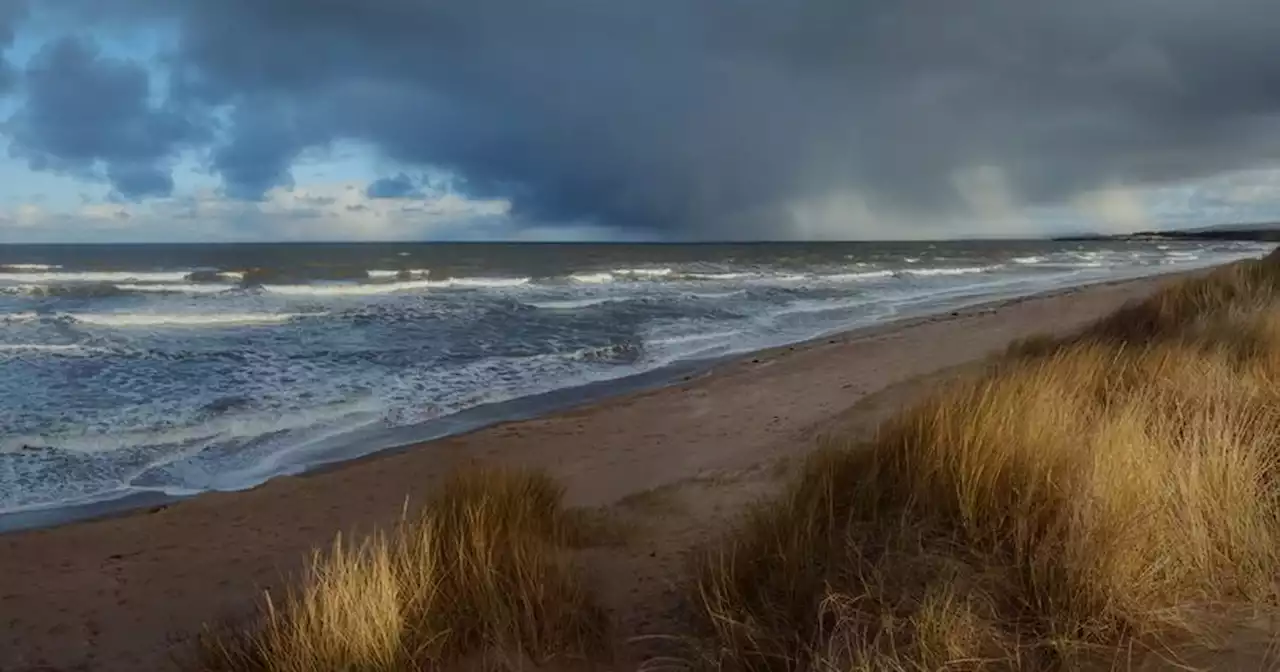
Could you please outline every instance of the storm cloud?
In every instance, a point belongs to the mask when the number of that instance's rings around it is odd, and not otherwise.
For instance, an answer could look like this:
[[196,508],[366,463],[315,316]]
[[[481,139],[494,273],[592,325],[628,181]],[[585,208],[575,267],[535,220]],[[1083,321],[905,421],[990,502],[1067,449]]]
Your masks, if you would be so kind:
[[21,75],[21,85],[26,95],[24,104],[4,126],[10,137],[10,153],[27,159],[31,168],[107,179],[123,198],[169,195],[174,185],[168,164],[174,151],[205,136],[202,125],[173,110],[152,105],[149,75],[141,64],[103,57],[92,43],[69,37],[52,41],[36,54]]
[[[1030,205],[1064,203],[1089,190],[1210,176],[1228,170],[1271,165],[1280,158],[1280,4],[1269,0],[1082,0],[1053,3],[1022,0],[762,0],[607,2],[596,0],[59,0],[77,20],[179,27],[166,107],[225,111],[211,161],[230,193],[249,199],[289,182],[289,167],[302,152],[340,140],[364,141],[394,165],[451,172],[469,195],[510,199],[513,216],[532,223],[582,222],[644,230],[672,238],[791,237],[804,213],[834,212],[833,217],[888,216],[905,223],[994,216]],[[54,45],[25,76],[31,97],[17,121],[16,145],[34,164],[64,169],[102,161],[120,192],[161,193],[164,160],[195,135],[164,107],[149,107],[145,89],[126,67],[69,42]],[[100,110],[78,86],[108,98],[110,86],[127,105]],[[390,181],[370,190],[394,197]]]
[[27,7],[24,0],[13,0],[0,5],[0,96],[6,94],[15,82],[16,76],[12,67],[5,58],[5,52],[11,46],[16,34],[17,23],[25,17]]

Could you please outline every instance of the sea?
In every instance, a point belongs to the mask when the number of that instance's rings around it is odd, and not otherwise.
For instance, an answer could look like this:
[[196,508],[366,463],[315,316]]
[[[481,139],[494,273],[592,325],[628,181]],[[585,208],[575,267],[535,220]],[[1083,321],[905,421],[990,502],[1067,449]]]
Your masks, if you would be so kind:
[[646,385],[660,385],[732,355],[824,336],[842,330],[1058,288],[1203,267],[1267,253],[1274,246],[1239,242],[988,242],[644,245],[548,244],[352,244],[0,246],[0,515],[91,505],[150,494],[172,497],[253,487],[267,479],[461,430]]

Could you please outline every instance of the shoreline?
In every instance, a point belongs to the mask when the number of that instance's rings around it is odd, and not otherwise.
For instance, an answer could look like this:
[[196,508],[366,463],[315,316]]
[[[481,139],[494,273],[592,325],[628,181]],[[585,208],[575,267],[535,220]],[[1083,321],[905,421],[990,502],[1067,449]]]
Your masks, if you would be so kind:
[[[944,315],[992,309],[1034,298],[1047,298],[1093,287],[1102,287],[1139,280],[1179,276],[1206,271],[1209,267],[1106,279],[1018,294],[969,297],[962,295],[955,301],[839,329],[800,340],[752,350],[739,351],[711,357],[680,360],[634,374],[476,406],[418,425],[385,429],[363,436],[360,430],[332,437],[333,448],[314,450],[316,456],[293,465],[289,469],[242,488],[203,491],[187,495],[142,490],[94,501],[74,502],[0,514],[0,535],[135,515],[207,495],[247,492],[280,478],[303,477],[327,473],[364,461],[411,450],[431,442],[468,434],[507,423],[525,421],[574,410],[590,408],[614,400],[657,391],[717,372],[749,358],[766,357],[835,339],[844,340],[868,336],[878,330],[900,329]],[[372,444],[379,447],[355,448]]]
[[816,438],[836,429],[846,433],[871,431],[880,419],[945,377],[1023,337],[1071,332],[1162,286],[1207,268],[1134,279],[1113,280],[1028,296],[984,302],[930,316],[907,318],[744,355],[691,379],[525,420],[507,421],[395,451],[385,451],[298,476],[285,476],[246,491],[203,494],[167,505],[96,520],[0,535],[0,602],[7,627],[0,639],[0,669],[169,670],[204,625],[245,616],[265,590],[280,590],[315,548],[327,548],[336,534],[363,535],[393,523],[456,467],[477,461],[544,470],[565,487],[568,506],[619,508],[630,498],[652,492],[688,489],[683,513],[655,519],[657,537],[591,555],[595,575],[609,577],[605,590],[622,640],[672,632],[656,611],[684,566],[688,551],[717,533],[740,508],[777,484],[759,479],[771,466],[809,453]]
[[[0,514],[0,535],[133,515],[211,494],[227,494],[253,490],[279,478],[302,477],[326,473],[360,462],[410,450],[430,442],[468,434],[506,423],[523,421],[602,404],[617,399],[661,390],[702,376],[715,375],[717,371],[746,359],[810,346],[827,340],[856,338],[883,329],[898,329],[945,315],[999,307],[1034,298],[1047,298],[1084,289],[1148,279],[1187,275],[1205,271],[1212,266],[1106,279],[1008,296],[959,297],[954,303],[937,305],[885,319],[842,328],[798,341],[711,357],[676,361],[642,372],[469,408],[419,425],[380,430],[363,439],[357,432],[335,436],[334,448],[316,451],[317,457],[302,462],[281,473],[242,488],[204,491],[188,495],[174,495],[158,491],[137,491],[101,500],[57,505]],[[354,448],[368,441],[381,447]]]

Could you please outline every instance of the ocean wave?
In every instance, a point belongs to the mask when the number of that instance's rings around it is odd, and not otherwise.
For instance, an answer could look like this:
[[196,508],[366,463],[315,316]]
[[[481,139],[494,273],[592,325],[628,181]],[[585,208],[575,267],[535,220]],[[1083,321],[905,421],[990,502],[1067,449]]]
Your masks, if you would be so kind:
[[75,299],[96,299],[120,296],[128,293],[119,286],[111,283],[100,282],[98,283],[83,283],[40,285],[21,285],[5,289],[4,293],[26,295],[34,297],[45,297]]
[[990,265],[992,266],[952,267],[908,269],[899,272],[909,275],[929,277],[932,276],[946,276],[963,275],[989,272],[1003,268],[999,265]]
[[274,285],[300,285],[325,281],[365,281],[370,279],[367,270],[361,267],[349,266],[305,266],[297,267],[289,266],[287,267],[257,267],[244,270],[241,282],[247,286]]
[[658,268],[630,268],[614,269],[609,272],[613,275],[618,276],[647,277],[665,277],[673,274],[673,269],[664,267]]
[[533,301],[526,304],[539,309],[552,310],[573,310],[605,304],[616,301],[621,299],[615,297],[606,297],[602,298],[594,298],[546,301]]
[[483,277],[463,277],[430,282],[430,286],[437,287],[497,288],[503,288],[518,287],[527,285],[533,280],[528,277],[519,278]]
[[116,328],[174,327],[193,328],[282,324],[298,319],[312,317],[322,317],[328,313],[280,313],[276,314],[260,313],[182,314],[139,313],[82,313],[66,315],[79,324]]
[[720,299],[738,296],[743,296],[747,294],[749,290],[743,289],[718,292],[687,292],[687,296],[700,299]]
[[0,344],[0,356],[10,353],[39,353],[56,354],[66,356],[88,356],[113,352],[108,348],[98,347],[75,344],[51,344],[29,343],[20,343],[16,344]]
[[891,270],[877,270],[873,271],[832,274],[817,276],[817,279],[830,282],[853,282],[880,278],[891,277],[896,273]]
[[691,273],[682,274],[680,277],[697,280],[720,281],[744,279],[758,276],[754,273],[742,272],[703,273]]
[[116,297],[132,293],[155,293],[214,294],[239,289],[240,285],[224,284],[153,283],[122,283],[94,282],[88,283],[54,284],[23,284],[0,286],[0,294],[11,295],[76,299],[92,299]]
[[648,268],[641,267],[639,268],[622,268],[605,271],[575,272],[568,276],[570,281],[586,284],[603,284],[613,282],[617,280],[648,280],[664,278],[679,279],[719,279],[731,277],[736,277],[735,274],[700,274],[696,273],[676,274],[673,268],[665,267]]
[[590,362],[618,364],[633,364],[644,358],[645,352],[643,344],[632,341],[621,341],[611,345],[579,349],[571,352],[562,353],[561,357],[567,360],[576,360]]
[[416,280],[351,284],[307,284],[285,285],[262,285],[259,290],[272,294],[303,296],[364,296],[433,289],[462,288],[510,288],[523,286],[531,283],[531,278],[468,277],[440,280]]
[[430,273],[430,269],[404,269],[400,270],[380,269],[372,269],[367,271],[368,275],[371,280],[411,280],[426,279]]
[[180,283],[185,281],[189,271],[162,272],[117,271],[81,271],[77,272],[0,272],[0,281],[35,284],[102,283]]
[[236,290],[241,286],[237,284],[178,284],[168,283],[146,284],[132,284],[127,283],[115,285],[120,290],[126,292],[159,293],[213,294]]
[[660,348],[719,340],[727,340],[741,335],[741,331],[735,330],[731,331],[722,331],[693,333],[650,338],[647,343],[651,347]]
[[586,284],[603,284],[613,282],[614,278],[613,274],[609,272],[597,272],[593,273],[575,273],[569,276],[570,281]]
[[241,271],[208,269],[203,269],[189,272],[184,276],[183,281],[189,283],[224,283],[231,282],[239,284],[242,283],[245,277],[245,272]]
[[1077,261],[1075,262],[1048,262],[1041,265],[1041,267],[1048,268],[1078,269],[1095,268],[1100,268],[1106,266],[1106,263],[1102,261]]
[[344,284],[328,284],[264,285],[259,288],[264,293],[292,296],[365,296],[428,289],[437,285],[431,281],[424,280],[387,283]]
[[873,303],[872,299],[865,297],[859,297],[843,300],[817,299],[808,299],[795,301],[766,313],[765,317],[772,319],[799,315],[816,314],[845,310],[866,306]]
[[60,265],[43,264],[35,263],[17,263],[15,264],[0,264],[0,270],[22,272],[47,271],[58,269]]
[[1034,256],[1014,257],[1011,261],[1014,263],[1024,265],[1038,264],[1046,260],[1045,256],[1032,255]]
[[[162,429],[121,426],[54,436],[6,436],[0,439],[0,453],[27,452],[30,446],[50,446],[44,449],[71,454],[91,455],[133,450],[158,445],[198,445],[216,440],[227,441],[253,438],[314,427],[319,423],[332,423],[354,417],[366,419],[378,410],[375,400],[364,398],[355,401],[335,403],[285,414],[266,410],[257,410],[217,416],[198,425]],[[142,472],[181,458],[185,455],[178,453],[142,467]]]

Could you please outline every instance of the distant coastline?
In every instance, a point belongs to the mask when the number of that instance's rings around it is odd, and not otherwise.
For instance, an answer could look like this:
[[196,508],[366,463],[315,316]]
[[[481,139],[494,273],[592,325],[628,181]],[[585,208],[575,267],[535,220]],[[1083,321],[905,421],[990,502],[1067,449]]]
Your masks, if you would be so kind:
[[1230,225],[1190,229],[1163,231],[1143,231],[1127,234],[1084,234],[1054,237],[1050,240],[1060,242],[1083,241],[1160,241],[1164,240],[1181,241],[1235,241],[1258,242],[1280,242],[1280,223],[1262,223],[1243,225]]

